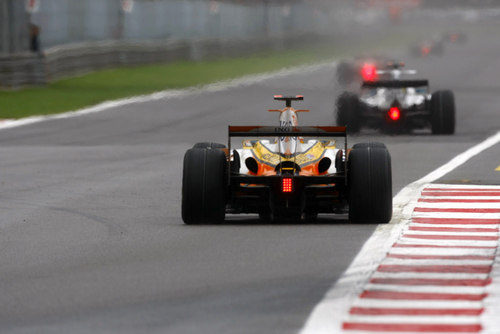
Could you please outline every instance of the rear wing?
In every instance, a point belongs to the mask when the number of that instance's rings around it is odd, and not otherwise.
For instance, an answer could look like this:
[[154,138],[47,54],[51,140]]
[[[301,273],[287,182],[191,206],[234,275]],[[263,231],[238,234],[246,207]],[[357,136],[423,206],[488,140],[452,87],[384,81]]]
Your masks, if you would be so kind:
[[424,86],[428,88],[429,84],[428,80],[381,80],[379,81],[364,81],[362,84],[362,88],[396,88],[417,87],[422,87]]
[[291,107],[292,100],[293,101],[303,101],[304,99],[303,95],[289,96],[278,95],[274,95],[274,100],[283,101],[287,102],[286,103],[286,107]]
[[228,126],[228,137],[266,137],[264,136],[294,137],[298,136],[305,137],[347,137],[345,126],[301,126],[286,128],[270,126]]

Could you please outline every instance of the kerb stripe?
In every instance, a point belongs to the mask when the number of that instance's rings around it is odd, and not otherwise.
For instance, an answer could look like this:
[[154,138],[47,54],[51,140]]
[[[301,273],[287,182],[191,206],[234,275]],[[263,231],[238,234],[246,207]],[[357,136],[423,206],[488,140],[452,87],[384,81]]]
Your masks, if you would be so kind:
[[414,324],[412,323],[408,324],[400,323],[402,324],[386,323],[388,324],[380,323],[367,323],[343,322],[343,330],[360,330],[378,332],[424,332],[430,333],[434,332],[451,333],[476,333],[482,331],[482,326],[479,324],[462,324],[458,325],[448,324]]
[[376,308],[354,307],[350,309],[349,313],[353,315],[412,315],[419,316],[423,315],[430,316],[443,316],[447,315],[458,316],[478,316],[484,312],[484,308],[479,308],[461,309],[445,308],[441,309],[425,308]]
[[379,265],[377,271],[382,272],[415,272],[438,273],[490,273],[493,266],[479,265]]

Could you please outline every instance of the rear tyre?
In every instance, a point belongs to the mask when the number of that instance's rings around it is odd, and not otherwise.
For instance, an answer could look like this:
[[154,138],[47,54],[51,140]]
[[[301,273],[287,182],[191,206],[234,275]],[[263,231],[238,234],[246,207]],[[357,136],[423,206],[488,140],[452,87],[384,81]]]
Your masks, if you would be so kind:
[[378,143],[369,143],[360,145],[351,150],[348,161],[349,207],[349,218],[352,223],[372,223],[381,224],[388,223],[392,216],[392,184],[391,161],[390,155],[384,144]]
[[355,80],[357,72],[356,71],[353,65],[347,62],[342,62],[337,65],[336,72],[337,81],[340,85],[345,86],[349,85],[350,84]]
[[314,223],[316,222],[318,217],[318,213],[316,212],[305,212],[304,215],[304,222],[307,223]]
[[195,148],[208,148],[215,149],[226,148],[226,146],[222,144],[209,142],[200,142],[202,143],[197,143],[192,147]]
[[270,223],[272,220],[272,215],[270,210],[264,210],[260,212],[259,213],[259,218],[261,222],[266,223]]
[[455,105],[454,96],[452,92],[448,90],[443,91],[437,91],[432,94],[431,99],[431,126],[433,134],[453,134],[455,130]]
[[442,56],[444,52],[444,47],[442,42],[439,42],[435,44],[434,45],[432,48],[432,53],[437,56]]
[[358,133],[361,127],[360,112],[361,105],[357,95],[349,92],[345,92],[338,97],[336,105],[337,109],[336,120],[338,125],[343,126],[347,126],[347,130],[351,133]]
[[421,52],[421,48],[420,47],[416,45],[417,46],[411,46],[409,50],[409,52],[412,57],[417,57],[415,58],[422,56]]
[[375,148],[382,148],[386,149],[386,145],[384,143],[376,142],[371,142],[369,143],[358,143],[354,145],[353,144],[353,149],[360,148],[370,147]]
[[338,150],[336,154],[335,160],[335,164],[336,172],[339,173],[344,173],[345,171],[345,163],[344,150]]
[[182,189],[182,218],[185,224],[214,224],[223,222],[225,217],[225,213],[227,186],[227,174],[226,170],[227,162],[225,153],[221,150],[215,149],[206,149],[194,148],[187,151],[184,158]]

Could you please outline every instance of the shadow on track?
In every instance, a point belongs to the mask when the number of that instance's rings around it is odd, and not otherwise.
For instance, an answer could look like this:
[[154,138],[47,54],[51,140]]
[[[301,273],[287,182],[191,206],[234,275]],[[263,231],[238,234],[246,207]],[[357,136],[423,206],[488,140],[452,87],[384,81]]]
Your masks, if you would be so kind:
[[264,226],[268,225],[277,226],[300,226],[323,225],[335,225],[339,226],[346,225],[351,225],[348,220],[347,215],[340,215],[330,216],[326,215],[318,217],[315,221],[309,222],[304,221],[306,220],[282,220],[274,221],[262,220],[258,218],[258,216],[248,214],[250,215],[227,215],[223,223],[219,224],[202,224],[208,226],[253,226],[251,225],[260,226]]

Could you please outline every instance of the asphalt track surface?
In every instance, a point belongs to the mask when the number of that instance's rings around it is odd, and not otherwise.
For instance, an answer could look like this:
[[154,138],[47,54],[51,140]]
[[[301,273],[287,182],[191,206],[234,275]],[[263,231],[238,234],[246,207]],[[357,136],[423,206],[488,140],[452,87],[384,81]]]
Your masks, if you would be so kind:
[[[311,113],[302,115],[301,124],[333,124],[332,106],[339,89],[332,85],[333,71],[316,71],[272,80],[256,85],[174,99],[136,104],[74,118],[51,121],[0,131],[1,210],[0,233],[0,333],[11,333],[293,333],[300,329],[314,306],[346,268],[376,227],[368,225],[351,225],[346,222],[323,217],[316,225],[263,225],[251,217],[232,217],[222,226],[184,226],[180,217],[182,154],[197,141],[226,142],[227,124],[276,124],[276,114],[265,111],[278,105],[271,98],[276,93],[306,95],[302,107],[312,109]],[[500,65],[497,42],[494,37],[470,39],[465,45],[450,46],[443,57],[407,61],[409,67],[420,69],[421,76],[429,78],[433,89],[448,88],[455,90],[458,109],[457,132],[455,136],[434,136],[424,132],[416,135],[386,136],[371,131],[351,138],[352,143],[374,140],[386,143],[393,157],[393,193],[445,163],[456,155],[496,132],[500,126]],[[500,184],[500,172],[493,171],[500,163],[500,149],[497,144],[441,179],[446,182]]]

